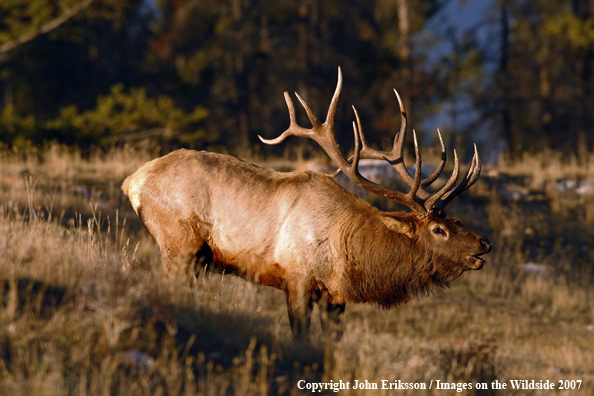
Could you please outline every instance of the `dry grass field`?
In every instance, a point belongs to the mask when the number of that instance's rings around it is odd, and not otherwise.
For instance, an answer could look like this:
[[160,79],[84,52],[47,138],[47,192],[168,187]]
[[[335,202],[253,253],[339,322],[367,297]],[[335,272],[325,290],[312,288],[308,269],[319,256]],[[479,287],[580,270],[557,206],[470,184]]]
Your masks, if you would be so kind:
[[[594,393],[594,193],[587,190],[588,180],[594,180],[594,156],[580,167],[557,156],[533,156],[514,161],[501,159],[498,166],[486,166],[479,183],[452,203],[447,214],[459,217],[465,225],[488,236],[494,247],[483,270],[465,274],[448,289],[388,311],[369,305],[347,305],[345,335],[338,343],[322,343],[319,322],[314,322],[314,342],[309,346],[295,344],[291,339],[284,294],[234,277],[201,271],[192,287],[163,277],[158,249],[118,188],[124,178],[157,153],[147,145],[129,146],[82,157],[78,151],[55,145],[27,155],[0,149],[0,395],[285,395],[308,394],[305,383],[349,382],[351,388],[339,390],[342,395],[437,394],[590,395]],[[511,389],[513,379],[555,384],[555,390]],[[383,381],[431,386],[427,391],[381,389]],[[436,390],[437,381],[449,384],[486,384],[488,389]],[[354,381],[376,383],[380,389],[353,389]],[[491,389],[494,380],[507,384],[506,390]],[[577,387],[581,389],[558,390],[559,386]]]

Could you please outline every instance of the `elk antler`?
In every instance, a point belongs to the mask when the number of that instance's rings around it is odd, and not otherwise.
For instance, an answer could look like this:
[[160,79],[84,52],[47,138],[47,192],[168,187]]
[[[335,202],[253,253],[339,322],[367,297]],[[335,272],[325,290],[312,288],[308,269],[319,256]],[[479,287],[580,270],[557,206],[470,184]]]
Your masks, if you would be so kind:
[[[402,151],[407,127],[406,113],[399,95],[395,92],[399,102],[402,118],[400,131],[395,137],[393,149],[389,152],[372,149],[367,143],[362,128],[359,116],[353,105],[356,120],[353,124],[355,147],[354,155],[347,160],[340,151],[336,142],[334,125],[337,108],[342,88],[342,74],[339,66],[337,86],[329,107],[325,122],[321,124],[305,100],[297,92],[295,95],[304,108],[312,125],[311,129],[303,128],[297,124],[293,102],[286,91],[284,95],[290,115],[290,127],[275,139],[265,139],[259,136],[262,142],[268,144],[279,144],[289,136],[305,137],[316,141],[339,168],[335,175],[342,172],[359,186],[369,191],[393,200],[409,207],[421,217],[436,209],[441,210],[456,196],[476,182],[480,173],[480,164],[476,147],[471,166],[464,180],[457,186],[451,190],[457,179],[459,171],[459,164],[457,155],[454,150],[454,172],[442,188],[434,194],[430,194],[424,189],[438,178],[445,165],[446,159],[445,145],[438,130],[442,151],[442,158],[439,165],[432,175],[421,181],[421,169],[422,163],[415,130],[413,132],[416,160],[415,174],[412,178],[406,168],[403,161]],[[411,188],[406,194],[386,187],[368,180],[359,173],[358,168],[359,159],[383,159],[390,163],[401,178]]]
[[[421,186],[418,188],[417,197],[423,204],[426,211],[439,210],[443,209],[453,198],[474,184],[479,177],[481,168],[476,145],[474,146],[475,150],[469,170],[465,177],[455,189],[450,192],[450,189],[456,181],[459,173],[459,163],[456,151],[454,148],[454,170],[451,176],[441,189],[433,194],[428,193],[424,188],[433,183],[439,176],[443,170],[445,165],[447,156],[445,146],[440,132],[438,128],[438,135],[442,151],[442,157],[438,166],[432,174],[421,182]],[[394,90],[399,103],[401,114],[401,127],[399,132],[395,137],[392,150],[388,152],[373,149],[367,144],[361,127],[359,127],[360,136],[363,143],[363,147],[359,156],[362,159],[383,159],[389,162],[404,182],[412,189],[415,184],[415,180],[410,175],[404,163],[402,152],[407,130],[407,116],[401,99],[397,91]],[[418,172],[422,162],[418,150],[416,135],[413,129],[416,159],[416,167],[415,171]],[[356,118],[359,119],[357,112],[355,111]]]

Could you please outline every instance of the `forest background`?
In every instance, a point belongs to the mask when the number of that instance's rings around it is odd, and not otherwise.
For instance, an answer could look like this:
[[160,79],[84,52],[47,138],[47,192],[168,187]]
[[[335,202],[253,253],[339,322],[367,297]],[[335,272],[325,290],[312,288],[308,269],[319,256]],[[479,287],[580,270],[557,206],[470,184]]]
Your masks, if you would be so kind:
[[[513,0],[465,1],[461,0],[287,1],[234,0],[218,1],[188,0],[11,0],[0,3],[0,140],[21,151],[52,140],[85,148],[104,147],[149,138],[161,144],[164,152],[179,146],[237,152],[244,149],[265,150],[255,136],[273,137],[288,126],[287,112],[281,92],[298,90],[320,115],[324,112],[336,82],[337,65],[342,67],[345,78],[338,140],[347,148],[353,145],[349,127],[352,117],[351,105],[357,106],[371,141],[389,144],[400,122],[392,87],[401,92],[413,126],[424,135],[426,145],[437,138],[433,126],[440,126],[450,147],[469,150],[471,141],[479,141],[479,151],[489,156],[505,149],[511,156],[552,148],[567,156],[585,157],[594,144],[594,21],[592,0],[535,1]],[[481,14],[463,21],[450,8],[471,7],[480,4]]]

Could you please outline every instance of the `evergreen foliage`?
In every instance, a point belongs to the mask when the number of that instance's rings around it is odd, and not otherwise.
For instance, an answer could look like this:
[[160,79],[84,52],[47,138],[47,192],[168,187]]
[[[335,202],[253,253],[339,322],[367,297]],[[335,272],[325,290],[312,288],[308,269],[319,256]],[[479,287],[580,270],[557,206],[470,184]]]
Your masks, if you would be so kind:
[[400,122],[392,86],[402,94],[412,126],[434,139],[434,131],[423,131],[426,122],[440,126],[446,140],[463,150],[471,141],[488,142],[490,147],[505,148],[513,155],[550,148],[584,157],[594,145],[594,0],[556,1],[492,0],[481,2],[484,12],[471,27],[460,28],[452,11],[443,11],[453,4],[471,4],[479,0],[372,0],[315,0],[301,1],[228,0],[216,2],[197,0],[120,1],[114,0],[9,0],[0,3],[0,139],[17,146],[51,140],[82,145],[108,145],[146,136],[170,146],[225,147],[232,152],[254,145],[257,135],[274,136],[287,127],[287,114],[281,92],[298,90],[321,115],[334,87],[337,66],[342,66],[346,81],[339,121],[339,143],[350,146],[351,104],[357,105],[370,139],[388,145]]

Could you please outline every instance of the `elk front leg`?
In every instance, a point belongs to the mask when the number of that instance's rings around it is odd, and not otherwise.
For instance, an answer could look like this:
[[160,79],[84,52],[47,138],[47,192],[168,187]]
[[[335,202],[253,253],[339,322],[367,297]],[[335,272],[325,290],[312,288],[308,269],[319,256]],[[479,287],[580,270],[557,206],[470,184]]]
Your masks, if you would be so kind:
[[301,285],[297,285],[292,287],[288,286],[286,292],[287,297],[288,315],[294,339],[300,339],[302,342],[309,343],[309,331],[313,306],[313,301],[311,292]]
[[343,320],[345,309],[345,304],[333,304],[328,302],[323,296],[318,302],[318,306],[320,311],[320,318],[323,335],[326,339],[335,341],[339,340],[342,335],[344,329]]

